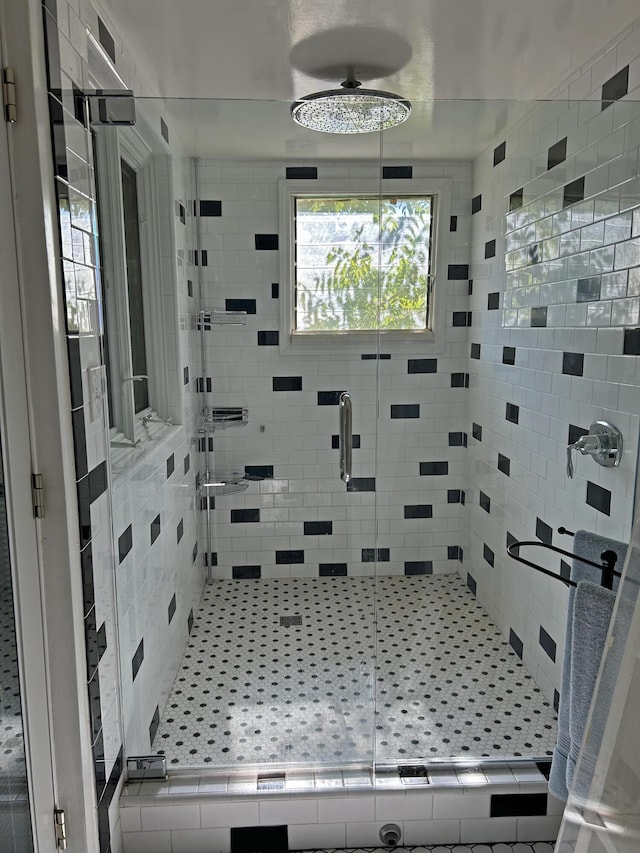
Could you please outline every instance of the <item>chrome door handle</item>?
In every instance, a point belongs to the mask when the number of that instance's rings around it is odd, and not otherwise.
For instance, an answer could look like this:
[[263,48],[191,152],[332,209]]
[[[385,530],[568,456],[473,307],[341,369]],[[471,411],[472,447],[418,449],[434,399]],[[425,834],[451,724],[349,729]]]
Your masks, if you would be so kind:
[[341,393],[339,400],[339,413],[340,417],[339,430],[339,453],[340,475],[341,479],[347,484],[351,479],[352,461],[352,406],[350,393],[345,391]]

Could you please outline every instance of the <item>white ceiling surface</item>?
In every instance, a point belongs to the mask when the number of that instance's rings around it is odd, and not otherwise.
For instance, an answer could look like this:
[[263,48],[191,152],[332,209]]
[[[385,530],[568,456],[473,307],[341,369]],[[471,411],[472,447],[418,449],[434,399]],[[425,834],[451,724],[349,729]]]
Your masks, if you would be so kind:
[[[389,156],[468,158],[489,144],[505,113],[498,99],[530,100],[546,97],[571,71],[584,64],[639,15],[638,0],[302,0],[104,0],[105,20],[127,36],[127,48],[134,53],[136,64],[153,89],[166,98],[208,99],[205,104],[172,104],[171,112],[184,123],[180,135],[200,156],[327,157],[379,154],[381,146],[376,134],[341,139],[293,127],[287,110],[291,101],[312,92],[337,86],[351,62],[365,87],[390,90],[415,102],[414,114],[405,125],[384,133],[384,149]],[[486,104],[420,104],[433,99],[486,99]],[[249,100],[250,104],[212,103],[210,99]]]

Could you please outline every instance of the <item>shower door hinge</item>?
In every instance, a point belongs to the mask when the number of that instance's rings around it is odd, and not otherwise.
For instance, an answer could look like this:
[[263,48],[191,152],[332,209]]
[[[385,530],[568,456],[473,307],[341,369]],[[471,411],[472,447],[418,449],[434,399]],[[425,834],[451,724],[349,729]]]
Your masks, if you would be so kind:
[[45,514],[44,477],[42,474],[32,474],[32,490],[33,510],[35,518],[43,518]]
[[14,123],[17,119],[14,69],[8,66],[2,69],[2,83],[5,120],[10,123]]
[[56,849],[63,850],[67,850],[67,837],[65,815],[64,809],[54,809],[54,823],[55,833]]

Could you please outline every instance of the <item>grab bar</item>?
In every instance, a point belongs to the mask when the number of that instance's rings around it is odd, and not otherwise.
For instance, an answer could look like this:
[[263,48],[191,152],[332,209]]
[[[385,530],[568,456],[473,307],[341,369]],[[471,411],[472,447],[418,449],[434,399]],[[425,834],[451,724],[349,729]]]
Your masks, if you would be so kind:
[[341,393],[339,400],[339,413],[340,417],[339,428],[339,454],[340,476],[343,481],[348,484],[351,479],[352,461],[352,405],[350,393],[345,391]]

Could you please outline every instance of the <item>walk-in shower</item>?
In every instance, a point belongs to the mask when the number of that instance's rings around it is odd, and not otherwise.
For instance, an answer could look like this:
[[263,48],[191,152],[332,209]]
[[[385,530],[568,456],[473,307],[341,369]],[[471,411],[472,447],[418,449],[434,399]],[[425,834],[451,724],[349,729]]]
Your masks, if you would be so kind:
[[[601,375],[603,346],[630,356],[622,324],[638,314],[633,250],[640,227],[634,169],[618,162],[622,184],[580,181],[577,153],[542,169],[539,126],[557,125],[557,104],[488,102],[414,103],[411,119],[394,130],[350,137],[313,133],[292,123],[285,103],[138,100],[136,127],[94,127],[101,201],[114,188],[100,185],[103,157],[140,160],[142,274],[159,271],[162,307],[147,309],[166,335],[166,375],[151,377],[151,410],[155,428],[130,452],[116,444],[114,528],[125,755],[164,754],[168,769],[413,766],[550,758],[555,743],[568,589],[510,560],[506,548],[521,539],[555,540],[555,524],[596,529],[606,514],[612,535],[629,538],[632,506],[623,499],[634,478],[638,416],[611,391],[618,380]],[[596,473],[589,458],[576,460],[574,479],[565,477],[567,451],[596,419],[614,421],[626,435],[621,467]],[[105,283],[114,282],[114,252],[103,252]],[[107,349],[114,350],[118,332],[107,310]],[[551,557],[547,567],[562,573],[567,566]],[[157,240],[150,236],[152,216],[159,217]]]

